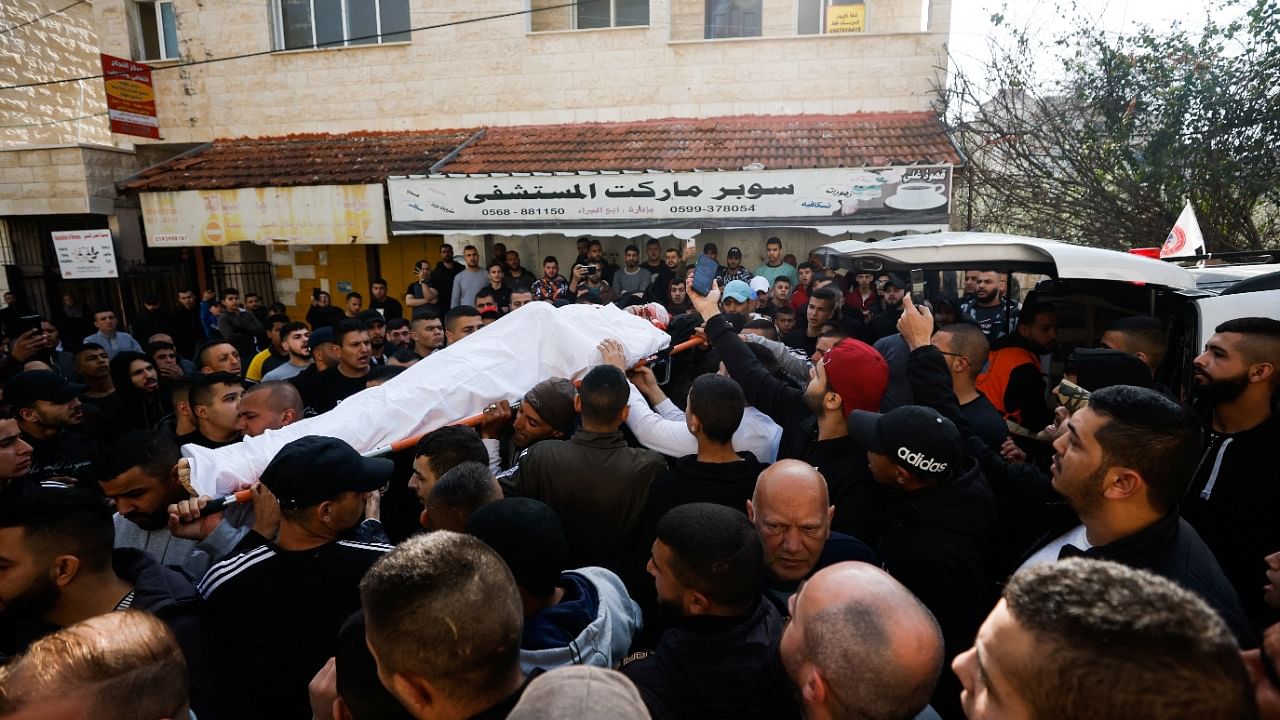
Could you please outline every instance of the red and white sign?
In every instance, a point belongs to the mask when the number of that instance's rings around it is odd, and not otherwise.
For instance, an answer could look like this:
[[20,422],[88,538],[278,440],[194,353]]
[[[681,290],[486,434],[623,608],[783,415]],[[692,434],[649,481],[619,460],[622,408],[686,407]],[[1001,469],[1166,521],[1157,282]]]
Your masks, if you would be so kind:
[[1205,243],[1192,207],[1188,200],[1183,210],[1160,250],[1160,258],[1183,257],[1192,257],[1205,254]]
[[160,139],[150,66],[123,58],[102,54],[101,58],[111,132]]

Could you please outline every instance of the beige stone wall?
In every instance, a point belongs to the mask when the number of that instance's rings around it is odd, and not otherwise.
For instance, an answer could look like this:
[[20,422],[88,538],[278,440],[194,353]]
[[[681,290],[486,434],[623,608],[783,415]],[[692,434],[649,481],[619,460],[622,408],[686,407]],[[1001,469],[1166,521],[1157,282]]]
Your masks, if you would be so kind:
[[66,214],[79,213],[111,214],[114,210],[114,181],[137,170],[136,161],[132,153],[113,149],[76,146],[34,147],[16,149],[0,149],[0,215]]
[[[0,91],[0,148],[24,145],[56,145],[80,142],[110,144],[111,138],[106,117],[105,96],[100,79]],[[99,74],[101,69],[93,6],[87,3],[0,35],[0,85],[8,86]],[[8,27],[28,21],[69,4],[66,0],[3,0],[0,4],[0,27]]]
[[[159,69],[155,74],[162,134],[167,143],[203,142],[214,138],[312,132],[630,120],[659,117],[733,114],[928,110],[931,86],[944,62],[945,33],[921,33],[917,0],[885,0],[877,5],[884,31],[852,36],[775,37],[701,41],[703,0],[652,0],[650,27],[530,33],[544,21],[535,14],[419,32],[409,44],[281,53],[186,68]],[[176,1],[182,57],[197,59],[263,51],[270,47],[271,25],[265,3]],[[519,10],[527,0],[414,1],[411,8],[414,27]],[[105,53],[127,54],[129,44],[122,0],[98,0],[99,37]],[[794,28],[794,0],[767,0],[771,22]],[[689,42],[679,41],[679,28],[698,30]]]

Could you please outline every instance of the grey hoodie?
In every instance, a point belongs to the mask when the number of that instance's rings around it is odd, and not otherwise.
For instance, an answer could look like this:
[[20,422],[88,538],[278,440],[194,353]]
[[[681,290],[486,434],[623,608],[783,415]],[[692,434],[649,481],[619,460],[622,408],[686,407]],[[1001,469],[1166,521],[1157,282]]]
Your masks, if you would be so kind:
[[595,619],[583,629],[573,641],[563,647],[535,650],[521,650],[521,669],[526,674],[537,668],[548,669],[573,665],[586,665],[614,669],[628,653],[633,636],[643,625],[641,610],[631,598],[621,580],[611,571],[598,567],[585,567],[569,571],[585,579],[596,589],[598,605]]

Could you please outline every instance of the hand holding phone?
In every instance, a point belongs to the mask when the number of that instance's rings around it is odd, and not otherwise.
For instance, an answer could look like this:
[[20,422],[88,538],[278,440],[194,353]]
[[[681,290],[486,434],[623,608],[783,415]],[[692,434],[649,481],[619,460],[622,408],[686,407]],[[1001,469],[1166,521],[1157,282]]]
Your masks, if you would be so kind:
[[708,255],[702,254],[698,258],[694,273],[692,287],[694,291],[700,295],[706,296],[710,293],[719,267],[718,263]]

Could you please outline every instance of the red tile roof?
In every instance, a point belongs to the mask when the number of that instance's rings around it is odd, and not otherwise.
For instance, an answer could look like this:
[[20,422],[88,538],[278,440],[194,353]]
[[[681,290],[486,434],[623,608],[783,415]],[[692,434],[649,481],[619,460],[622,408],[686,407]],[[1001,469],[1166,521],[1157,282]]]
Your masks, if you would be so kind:
[[161,191],[286,186],[382,183],[388,176],[423,174],[474,134],[473,128],[409,132],[363,132],[340,135],[326,134],[305,134],[260,138],[223,139],[149,168],[118,184],[121,190]]
[[618,123],[594,123],[488,128],[483,136],[440,170],[446,173],[566,172],[604,170],[738,170],[756,162],[769,169],[848,167],[918,163],[963,164],[937,115],[927,112],[913,113],[863,113],[844,115],[740,116],[695,119],[672,118]]

